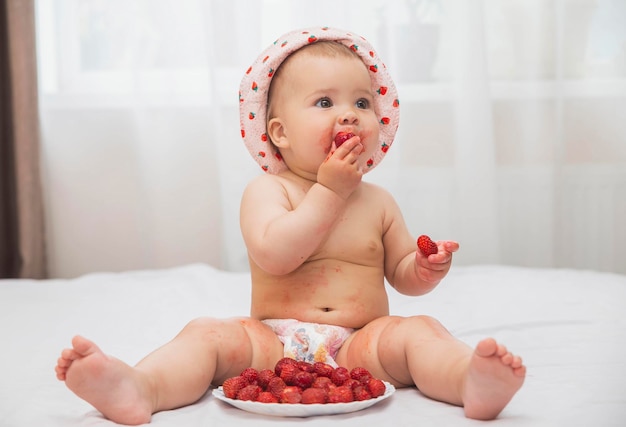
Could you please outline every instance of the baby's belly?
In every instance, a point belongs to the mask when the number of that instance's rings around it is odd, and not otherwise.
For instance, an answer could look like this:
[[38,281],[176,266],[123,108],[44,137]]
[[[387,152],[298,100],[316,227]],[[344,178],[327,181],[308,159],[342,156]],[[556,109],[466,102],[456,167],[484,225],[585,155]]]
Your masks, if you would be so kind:
[[294,318],[302,321],[337,325],[354,328],[359,328],[373,320],[389,313],[387,294],[385,289],[382,269],[333,260],[320,260],[304,265],[294,273],[284,276],[271,276],[259,270],[252,269],[252,301],[251,316],[258,319],[277,318]]

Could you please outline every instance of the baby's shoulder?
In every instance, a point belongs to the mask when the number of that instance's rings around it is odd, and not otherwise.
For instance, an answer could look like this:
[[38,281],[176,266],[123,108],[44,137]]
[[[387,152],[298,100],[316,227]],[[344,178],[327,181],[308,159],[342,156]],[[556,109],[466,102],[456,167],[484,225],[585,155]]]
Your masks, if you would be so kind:
[[368,182],[363,181],[361,184],[361,193],[356,200],[358,200],[355,204],[360,206],[360,210],[365,210],[369,212],[373,215],[380,215],[388,220],[395,218],[399,215],[401,215],[399,205],[390,191],[378,185]]
[[393,200],[393,197],[389,191],[382,187],[376,184],[362,180],[361,185],[361,190],[363,194],[367,197],[372,197],[378,199],[382,201],[387,200]]
[[301,191],[301,187],[298,186],[287,177],[273,174],[259,175],[250,180],[244,190],[242,197],[242,203],[246,204],[250,203],[258,205],[259,203],[268,204],[275,204],[290,207],[297,205],[297,201],[302,197]]
[[276,187],[277,186],[281,186],[285,185],[281,181],[281,179],[276,175],[270,174],[264,174],[253,177],[247,184],[245,189],[248,191],[256,191],[260,189]]

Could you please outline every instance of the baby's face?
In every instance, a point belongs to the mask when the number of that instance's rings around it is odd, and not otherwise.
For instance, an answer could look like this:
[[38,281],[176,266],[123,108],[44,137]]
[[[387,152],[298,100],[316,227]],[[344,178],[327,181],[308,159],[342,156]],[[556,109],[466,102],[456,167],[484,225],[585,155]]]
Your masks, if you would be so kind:
[[369,73],[364,63],[359,58],[339,56],[335,57],[314,55],[304,52],[291,60],[273,100],[275,115],[283,123],[287,148],[281,147],[281,152],[291,170],[295,168],[314,174],[333,147],[334,136],[340,131],[351,132],[360,137],[364,150],[361,154],[359,160],[363,168],[375,150],[379,139],[379,129],[378,122],[374,109],[374,100]]

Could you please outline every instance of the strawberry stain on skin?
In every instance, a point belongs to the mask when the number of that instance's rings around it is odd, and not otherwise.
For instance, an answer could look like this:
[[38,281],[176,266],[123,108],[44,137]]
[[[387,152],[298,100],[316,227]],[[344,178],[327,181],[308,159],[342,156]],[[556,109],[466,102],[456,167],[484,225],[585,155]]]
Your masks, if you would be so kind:
[[287,306],[291,304],[291,296],[289,292],[288,291],[284,291],[283,293],[282,291],[281,301],[283,305]]
[[[332,155],[333,151],[333,146],[332,142],[333,138],[332,134],[330,132],[326,133],[325,131],[325,133],[320,139],[317,144],[322,148],[324,153],[328,155],[329,158]],[[329,141],[331,141],[330,145]]]

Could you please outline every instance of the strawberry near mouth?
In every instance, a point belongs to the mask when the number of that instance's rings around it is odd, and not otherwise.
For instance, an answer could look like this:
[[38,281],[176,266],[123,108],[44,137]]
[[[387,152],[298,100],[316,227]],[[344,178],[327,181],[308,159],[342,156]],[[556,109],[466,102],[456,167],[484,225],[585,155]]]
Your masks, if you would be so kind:
[[342,131],[337,133],[334,139],[335,144],[338,149],[344,142],[345,142],[349,139],[355,136],[355,134],[351,132],[344,132]]

